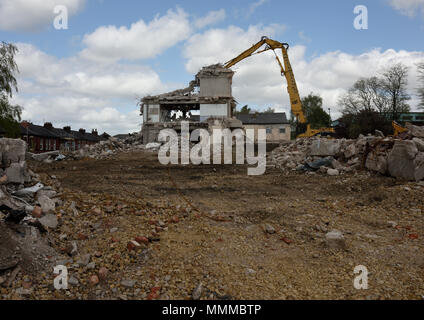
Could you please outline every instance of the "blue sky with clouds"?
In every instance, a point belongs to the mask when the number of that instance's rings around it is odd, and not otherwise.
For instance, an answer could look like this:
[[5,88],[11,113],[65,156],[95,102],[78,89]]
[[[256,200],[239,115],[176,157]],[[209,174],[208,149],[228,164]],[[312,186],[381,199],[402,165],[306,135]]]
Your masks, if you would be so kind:
[[[410,89],[412,94],[416,86],[415,64],[424,58],[424,4],[424,0],[322,1],[241,0],[233,1],[202,1],[70,0],[0,0],[0,40],[17,43],[20,51],[18,56],[20,89],[14,100],[24,107],[24,117],[34,122],[52,121],[59,126],[70,124],[74,127],[97,128],[101,131],[116,133],[139,130],[140,120],[135,98],[184,87],[201,66],[230,59],[266,35],[291,45],[289,52],[301,95],[305,95],[312,91],[323,95],[325,107],[331,107],[337,116],[337,98],[359,77],[371,75],[396,62],[402,62],[410,67]],[[233,92],[238,102],[262,109],[272,106],[278,110],[289,112],[289,104],[284,82],[271,55],[263,54],[244,61],[234,67],[235,72]],[[68,30],[53,29],[53,7],[63,3],[68,9]],[[356,5],[365,5],[368,10],[368,30],[355,30],[353,26],[354,15],[353,10]],[[413,98],[412,107],[417,103]]]

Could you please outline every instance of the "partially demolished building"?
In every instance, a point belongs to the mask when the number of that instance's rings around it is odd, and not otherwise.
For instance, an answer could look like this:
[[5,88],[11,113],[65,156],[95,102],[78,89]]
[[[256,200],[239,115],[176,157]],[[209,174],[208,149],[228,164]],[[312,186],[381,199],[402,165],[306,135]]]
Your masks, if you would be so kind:
[[[230,128],[241,128],[243,123],[232,116],[236,106],[236,102],[232,96],[232,78],[234,73],[231,69],[224,68],[220,63],[202,68],[187,88],[155,96],[147,96],[141,99],[141,113],[143,116],[143,127],[142,131],[143,139],[143,143],[147,143],[156,141],[160,130],[166,128],[173,128],[178,132],[180,128],[180,123],[182,120],[190,122],[190,131],[200,128],[205,128],[210,130],[215,127]],[[177,112],[183,115],[177,118]],[[192,114],[194,111],[197,115]]]

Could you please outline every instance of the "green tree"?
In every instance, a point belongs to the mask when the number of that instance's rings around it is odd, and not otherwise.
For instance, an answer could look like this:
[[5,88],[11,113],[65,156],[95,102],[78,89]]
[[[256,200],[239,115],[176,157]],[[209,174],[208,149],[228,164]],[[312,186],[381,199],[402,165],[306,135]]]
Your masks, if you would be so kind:
[[420,100],[419,105],[420,108],[424,108],[424,62],[422,62],[418,64],[418,77],[419,83],[418,92],[418,96]]
[[342,95],[339,99],[339,104],[342,108],[342,112],[345,116],[347,114],[356,115],[362,112],[376,112],[383,115],[387,115],[390,120],[397,120],[402,112],[409,112],[410,108],[407,102],[411,98],[407,91],[407,84],[408,68],[400,63],[392,66],[381,71],[379,77],[375,76],[368,78],[362,78],[356,81],[346,94]]
[[339,137],[346,137],[350,138],[355,139],[361,134],[366,135],[370,133],[373,134],[376,129],[381,131],[387,135],[393,133],[393,129],[391,125],[391,122],[387,120],[383,114],[374,111],[364,110],[366,109],[360,111],[356,114],[344,114],[339,120],[339,125],[336,129],[336,135]]
[[302,98],[302,107],[306,117],[307,121],[311,126],[312,128],[316,128],[327,127],[330,125],[331,119],[329,114],[325,112],[322,107],[323,101],[322,97],[312,92],[307,96]]
[[20,106],[16,105],[11,105],[8,99],[13,97],[13,91],[18,91],[16,77],[15,79],[15,74],[19,72],[18,67],[15,61],[15,56],[18,50],[16,46],[12,44],[8,44],[4,42],[1,42],[0,47],[0,126],[6,131],[6,135],[10,137],[16,137],[20,135],[18,121],[20,121],[22,110]]
[[393,66],[388,68],[383,71],[381,83],[383,91],[387,97],[389,104],[388,113],[390,114],[391,120],[398,120],[401,113],[410,111],[410,107],[407,103],[411,98],[407,91],[408,77],[408,67],[402,64],[403,63],[398,63]]
[[275,109],[270,107],[267,108],[267,109],[262,112],[263,113],[275,113]]
[[250,114],[252,110],[250,110],[252,109],[247,106],[249,105],[247,105],[243,106],[240,110],[240,111],[235,112],[238,114]]

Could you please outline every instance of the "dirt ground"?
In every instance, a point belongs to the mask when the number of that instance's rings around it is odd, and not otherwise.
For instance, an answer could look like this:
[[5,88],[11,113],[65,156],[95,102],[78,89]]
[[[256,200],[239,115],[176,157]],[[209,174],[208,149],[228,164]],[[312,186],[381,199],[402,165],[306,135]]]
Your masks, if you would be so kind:
[[[85,160],[53,163],[34,168],[47,183],[56,178],[62,184],[64,205],[60,214],[60,228],[50,232],[50,241],[54,248],[63,252],[70,275],[78,280],[67,292],[51,289],[52,275],[31,276],[34,289],[31,299],[67,298],[72,299],[191,299],[194,288],[202,299],[424,299],[424,185],[405,182],[364,172],[333,177],[315,174],[293,173],[287,174],[270,167],[263,176],[247,176],[247,167],[238,165],[164,166],[159,163],[156,154],[144,152],[121,153],[113,160]],[[334,229],[341,231],[346,239],[346,249],[330,249],[325,242],[325,234]],[[368,290],[354,289],[354,267],[364,265],[368,271]],[[138,250],[128,250],[127,243],[138,236],[145,236],[151,241]],[[97,284],[90,282],[90,276],[98,274],[101,267],[108,268],[107,276]],[[69,258],[66,250],[73,241],[77,243],[79,255]],[[84,254],[89,254],[92,264],[88,267],[76,261]],[[264,231],[265,222],[275,228],[275,234]]]

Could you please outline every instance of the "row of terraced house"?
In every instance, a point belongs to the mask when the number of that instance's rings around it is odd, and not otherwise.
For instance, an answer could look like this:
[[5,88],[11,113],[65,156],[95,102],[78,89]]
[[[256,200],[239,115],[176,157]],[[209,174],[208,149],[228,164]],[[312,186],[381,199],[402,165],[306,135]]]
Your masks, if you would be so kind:
[[47,122],[42,126],[33,124],[24,120],[21,124],[21,138],[28,143],[28,151],[35,153],[39,153],[58,150],[61,151],[73,151],[78,150],[84,146],[94,144],[106,139],[110,136],[105,133],[99,136],[97,130],[93,129],[91,133],[88,132],[84,129],[79,129],[78,131],[72,130],[70,126],[66,126],[62,128],[54,128],[51,122]]

